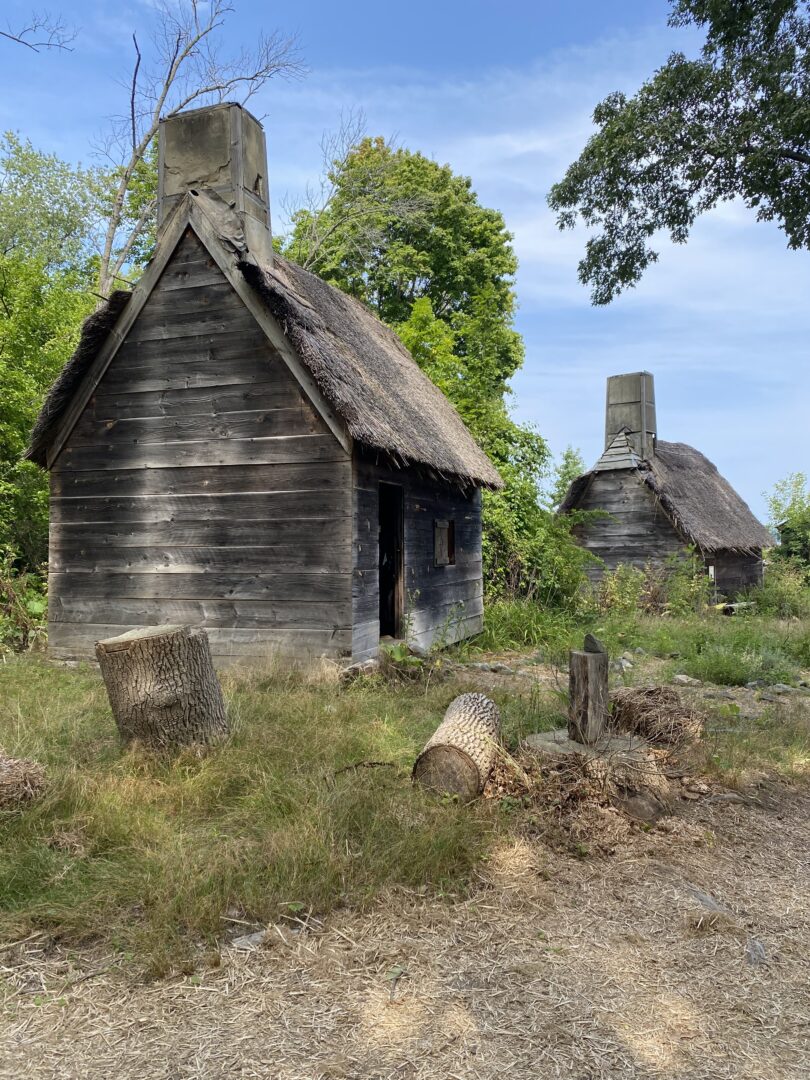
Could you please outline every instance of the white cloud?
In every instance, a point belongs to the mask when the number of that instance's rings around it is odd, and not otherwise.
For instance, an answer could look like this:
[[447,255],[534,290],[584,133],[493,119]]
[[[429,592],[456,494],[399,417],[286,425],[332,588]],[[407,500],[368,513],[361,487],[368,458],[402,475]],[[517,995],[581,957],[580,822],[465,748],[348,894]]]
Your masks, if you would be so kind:
[[483,72],[478,80],[440,80],[419,71],[370,70],[317,73],[305,83],[268,93],[271,171],[276,192],[286,182],[293,186],[316,165],[320,132],[334,126],[341,107],[364,107],[371,131],[390,134],[471,176],[482,201],[503,210],[520,258],[518,323],[527,344],[527,365],[515,380],[515,409],[520,419],[535,422],[557,452],[570,441],[595,459],[601,448],[603,387],[606,375],[646,367],[657,375],[661,437],[693,443],[710,456],[760,513],[762,491],[791,469],[809,466],[810,442],[803,417],[810,407],[805,370],[810,327],[810,256],[787,251],[782,234],[772,225],[762,225],[738,202],[726,204],[699,221],[688,244],[677,248],[661,237],[660,258],[637,287],[607,309],[593,309],[575,274],[585,241],[584,232],[560,233],[546,205],[546,193],[588,139],[592,106],[615,87],[632,91],[674,47],[671,32],[569,50],[526,70]]

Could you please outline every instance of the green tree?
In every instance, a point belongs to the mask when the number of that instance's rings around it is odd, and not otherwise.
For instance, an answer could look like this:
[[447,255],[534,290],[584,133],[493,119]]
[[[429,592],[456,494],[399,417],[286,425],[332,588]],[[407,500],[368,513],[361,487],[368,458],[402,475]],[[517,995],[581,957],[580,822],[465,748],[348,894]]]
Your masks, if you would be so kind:
[[791,249],[810,247],[810,5],[804,0],[672,0],[671,26],[695,25],[706,31],[705,42],[697,59],[676,52],[632,98],[614,92],[597,106],[592,117],[598,129],[561,181],[552,187],[548,200],[561,228],[572,228],[580,219],[593,232],[579,267],[579,279],[590,288],[594,304],[605,304],[638,282],[647,266],[659,257],[651,244],[657,232],[667,232],[673,242],[684,243],[696,218],[725,200],[740,198],[762,220],[775,220],[785,233]]
[[560,505],[565,497],[572,482],[586,471],[586,465],[580,450],[568,445],[553,468],[550,484],[546,493],[547,502],[551,509],[556,510]]
[[774,552],[777,556],[799,562],[805,569],[810,570],[810,488],[806,474],[797,472],[776,483],[772,492],[766,496],[769,510],[769,523],[773,531],[779,534],[781,542]]
[[548,450],[540,434],[516,423],[508,413],[509,381],[523,362],[523,342],[514,328],[516,257],[501,213],[481,205],[470,180],[416,152],[394,148],[381,138],[364,138],[332,155],[322,189],[327,193],[320,206],[310,206],[293,214],[291,233],[280,245],[287,256],[370,305],[399,335],[425,372],[446,394],[504,478],[505,490],[484,496],[485,555],[490,585],[520,589],[537,576],[535,541],[548,516],[538,504],[538,485],[548,469]]
[[88,176],[54,157],[40,152],[11,133],[0,138],[0,381],[4,392],[0,398],[0,545],[29,567],[37,567],[47,556],[47,480],[41,470],[20,459],[44,394],[75,347],[80,323],[96,303],[90,289],[96,268],[88,250],[93,215]]

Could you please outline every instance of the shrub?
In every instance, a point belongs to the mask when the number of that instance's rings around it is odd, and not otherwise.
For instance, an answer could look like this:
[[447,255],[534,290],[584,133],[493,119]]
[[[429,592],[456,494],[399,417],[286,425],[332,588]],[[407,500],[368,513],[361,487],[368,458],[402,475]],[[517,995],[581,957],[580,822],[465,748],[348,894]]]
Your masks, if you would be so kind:
[[13,553],[8,549],[0,551],[0,647],[20,651],[31,648],[41,643],[45,636],[47,602],[44,576],[18,569]]
[[798,561],[786,558],[772,561],[766,569],[762,584],[750,590],[747,594],[747,598],[754,602],[759,613],[779,617],[794,617],[805,618],[810,617],[810,574]]

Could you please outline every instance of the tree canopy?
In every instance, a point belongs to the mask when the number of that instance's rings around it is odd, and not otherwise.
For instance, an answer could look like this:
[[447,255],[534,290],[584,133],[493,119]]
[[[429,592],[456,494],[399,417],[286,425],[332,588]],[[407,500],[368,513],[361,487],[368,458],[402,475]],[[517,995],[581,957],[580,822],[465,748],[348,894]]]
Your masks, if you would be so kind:
[[95,262],[88,253],[94,212],[86,173],[74,169],[53,155],[43,154],[11,133],[0,138],[0,382],[4,388],[0,401],[0,544],[29,566],[39,565],[47,556],[47,479],[40,469],[20,459],[43,396],[72,352],[82,320],[96,303],[90,290],[95,274]]
[[419,153],[393,147],[381,138],[363,138],[330,161],[324,189],[329,193],[322,206],[300,210],[293,215],[291,232],[280,245],[286,255],[371,306],[399,335],[421,367],[451,401],[505,480],[504,491],[486,495],[484,506],[484,550],[489,582],[520,590],[535,576],[544,550],[561,543],[562,528],[553,528],[538,501],[538,485],[549,469],[549,454],[544,439],[533,429],[517,424],[508,412],[509,382],[523,362],[523,340],[514,328],[516,256],[501,212],[482,206],[469,180]]
[[676,244],[685,242],[697,217],[724,201],[739,197],[760,219],[777,221],[792,248],[810,248],[810,2],[804,0],[672,0],[671,26],[695,25],[706,31],[705,43],[697,59],[676,52],[633,97],[614,92],[597,106],[592,117],[598,129],[560,182],[552,187],[548,200],[561,228],[572,228],[580,219],[592,232],[579,268],[580,281],[589,286],[594,304],[607,304],[626,288],[635,285],[658,254],[653,245],[655,235],[664,230]]

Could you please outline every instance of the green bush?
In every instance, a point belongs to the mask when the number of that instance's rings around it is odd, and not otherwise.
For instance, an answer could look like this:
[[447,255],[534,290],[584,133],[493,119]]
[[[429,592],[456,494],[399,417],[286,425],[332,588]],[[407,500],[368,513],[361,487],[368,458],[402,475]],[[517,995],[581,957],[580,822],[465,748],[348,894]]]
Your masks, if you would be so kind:
[[45,637],[47,602],[45,577],[31,572],[18,570],[14,554],[10,549],[0,550],[0,649],[20,651],[31,648],[43,642]]
[[787,558],[781,558],[770,562],[766,569],[762,584],[747,592],[747,599],[753,601],[760,614],[780,617],[793,617],[806,618],[810,617],[810,573],[799,561]]

